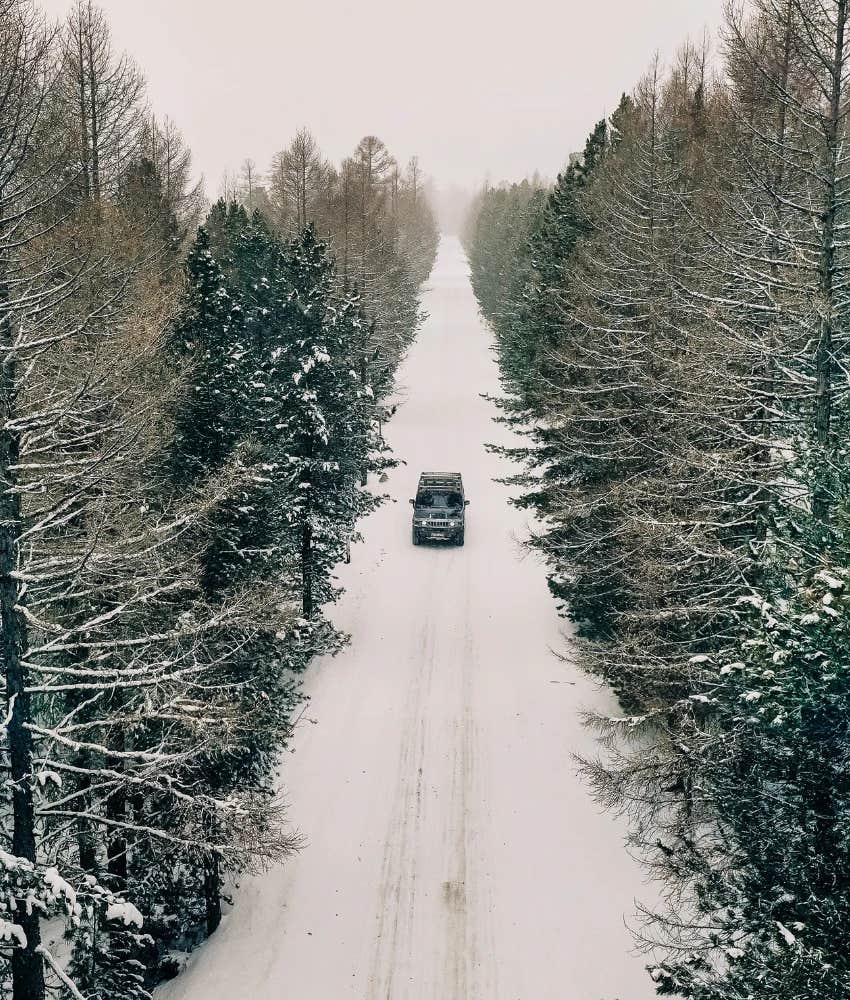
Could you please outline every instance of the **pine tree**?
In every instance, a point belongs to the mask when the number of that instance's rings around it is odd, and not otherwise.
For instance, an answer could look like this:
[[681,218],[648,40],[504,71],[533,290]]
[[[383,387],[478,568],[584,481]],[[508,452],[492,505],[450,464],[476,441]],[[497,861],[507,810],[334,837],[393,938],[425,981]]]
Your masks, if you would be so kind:
[[287,304],[286,343],[281,345],[281,359],[289,375],[280,402],[279,432],[282,450],[279,471],[289,484],[288,522],[290,534],[300,553],[302,608],[305,618],[311,618],[319,605],[332,599],[331,571],[344,554],[357,519],[374,506],[374,498],[360,489],[360,473],[367,465],[373,447],[371,417],[374,393],[363,381],[356,358],[363,331],[362,317],[355,300],[335,302],[331,260],[310,226],[288,246],[287,263],[293,289]]
[[178,352],[191,359],[191,386],[186,405],[179,411],[174,446],[174,477],[179,482],[192,482],[209,473],[221,469],[238,441],[239,428],[234,419],[239,381],[243,373],[240,363],[244,334],[244,313],[240,303],[231,295],[222,270],[211,253],[209,233],[202,227],[197,236],[186,263],[187,295],[174,328],[173,339]]

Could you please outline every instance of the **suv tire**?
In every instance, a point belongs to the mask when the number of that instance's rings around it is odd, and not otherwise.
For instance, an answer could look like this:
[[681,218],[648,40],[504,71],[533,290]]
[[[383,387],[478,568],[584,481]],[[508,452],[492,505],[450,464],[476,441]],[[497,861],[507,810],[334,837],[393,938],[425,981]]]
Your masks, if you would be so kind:
[[413,545],[420,545],[420,539],[418,531],[416,529],[412,529],[412,541]]
[[462,530],[456,537],[455,541],[455,545],[460,546],[464,546],[464,533]]

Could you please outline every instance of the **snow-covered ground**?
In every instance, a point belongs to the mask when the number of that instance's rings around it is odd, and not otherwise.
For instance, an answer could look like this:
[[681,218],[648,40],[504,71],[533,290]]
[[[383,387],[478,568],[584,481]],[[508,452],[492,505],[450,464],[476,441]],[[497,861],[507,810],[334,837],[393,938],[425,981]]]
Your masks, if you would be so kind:
[[[652,895],[623,846],[623,827],[596,808],[576,771],[572,753],[593,751],[593,739],[581,726],[580,709],[607,704],[595,685],[551,652],[565,647],[541,566],[523,554],[517,540],[526,533],[526,517],[507,505],[508,490],[492,481],[508,471],[505,461],[484,451],[485,442],[505,439],[505,430],[491,422],[495,409],[478,394],[499,391],[489,333],[478,317],[464,255],[457,239],[444,238],[424,303],[430,315],[399,376],[404,403],[387,430],[395,452],[408,463],[394,472],[386,487],[394,499],[364,523],[365,539],[341,574],[347,591],[333,618],[354,637],[348,650],[312,666],[306,681],[311,700],[281,772],[293,822],[308,842],[301,855],[264,877],[244,881],[222,929],[193,956],[185,975],[157,991],[157,1000],[638,1000],[655,995],[624,922],[633,914],[635,897]],[[411,498],[420,470],[461,470],[470,504],[465,548],[412,547],[410,536]]]

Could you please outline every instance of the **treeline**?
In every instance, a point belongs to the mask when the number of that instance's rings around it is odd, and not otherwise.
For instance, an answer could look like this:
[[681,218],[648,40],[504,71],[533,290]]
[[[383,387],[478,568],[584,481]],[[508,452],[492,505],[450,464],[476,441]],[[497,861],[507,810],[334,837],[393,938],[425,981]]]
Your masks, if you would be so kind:
[[245,160],[238,176],[225,176],[224,197],[241,202],[249,214],[259,210],[276,232],[291,239],[312,222],[318,235],[334,247],[339,277],[345,286],[357,289],[366,313],[373,318],[374,383],[385,392],[419,322],[417,290],[430,273],[436,253],[439,230],[426,191],[426,181],[417,156],[411,158],[404,171],[378,136],[366,135],[338,167],[326,160],[312,132],[302,127],[286,147],[275,155],[265,174],[259,173],[253,160]]
[[850,749],[848,380],[850,175],[848,171],[848,8],[844,0],[761,0],[727,12],[718,76],[711,74],[707,52],[687,45],[667,72],[656,63],[548,190],[525,184],[482,192],[466,233],[476,293],[497,334],[504,380],[503,417],[527,434],[522,504],[540,518],[532,544],[548,562],[551,592],[576,625],[580,662],[615,688],[628,715],[594,720],[606,740],[604,759],[584,764],[602,802],[631,816],[634,846],[658,880],[662,903],[646,911],[638,936],[654,949],[650,971],[659,993],[701,1000],[836,1000],[850,995]]
[[380,500],[361,485],[391,462],[381,439],[382,399],[420,318],[417,293],[436,241],[427,206],[394,210],[391,176],[377,171],[359,189],[368,243],[352,241],[347,275],[335,231],[319,236],[320,219],[309,204],[297,225],[222,199],[199,227],[204,195],[191,181],[191,157],[175,126],[149,115],[141,71],[113,47],[105,17],[86,0],[79,0],[65,23],[53,27],[29,0],[0,0],[0,511],[0,637],[4,706],[0,722],[0,995],[14,1000],[147,998],[156,982],[176,971],[174,953],[189,949],[219,924],[225,880],[286,857],[298,844],[285,825],[273,773],[290,733],[300,674],[314,654],[334,651],[345,641],[321,614],[336,595],[334,568],[346,555],[359,518]]

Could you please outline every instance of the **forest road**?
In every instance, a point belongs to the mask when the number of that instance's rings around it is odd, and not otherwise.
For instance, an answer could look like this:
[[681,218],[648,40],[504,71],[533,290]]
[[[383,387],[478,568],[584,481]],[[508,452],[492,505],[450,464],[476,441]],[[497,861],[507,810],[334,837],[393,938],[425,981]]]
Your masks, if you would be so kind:
[[[243,879],[230,912],[216,935],[193,955],[186,973],[157,991],[157,1000],[642,1000],[655,996],[626,926],[638,898],[652,895],[624,846],[624,827],[598,810],[576,770],[573,753],[594,753],[594,738],[581,726],[581,710],[614,706],[595,684],[553,654],[565,644],[541,566],[518,543],[528,532],[527,516],[508,505],[509,490],[493,481],[512,472],[507,460],[486,451],[485,442],[510,443],[510,432],[492,421],[496,408],[479,394],[500,391],[491,335],[479,317],[464,253],[456,238],[444,237],[422,303],[430,315],[399,374],[400,406],[386,433],[401,465],[384,486],[393,498],[363,524],[364,542],[353,547],[352,563],[339,569],[346,592],[332,616],[353,639],[343,654],[314,663],[305,681],[311,699],[280,772],[291,821],[307,841],[300,855],[262,877]],[[410,505],[420,470],[462,471],[469,506],[465,547],[411,546]]]

